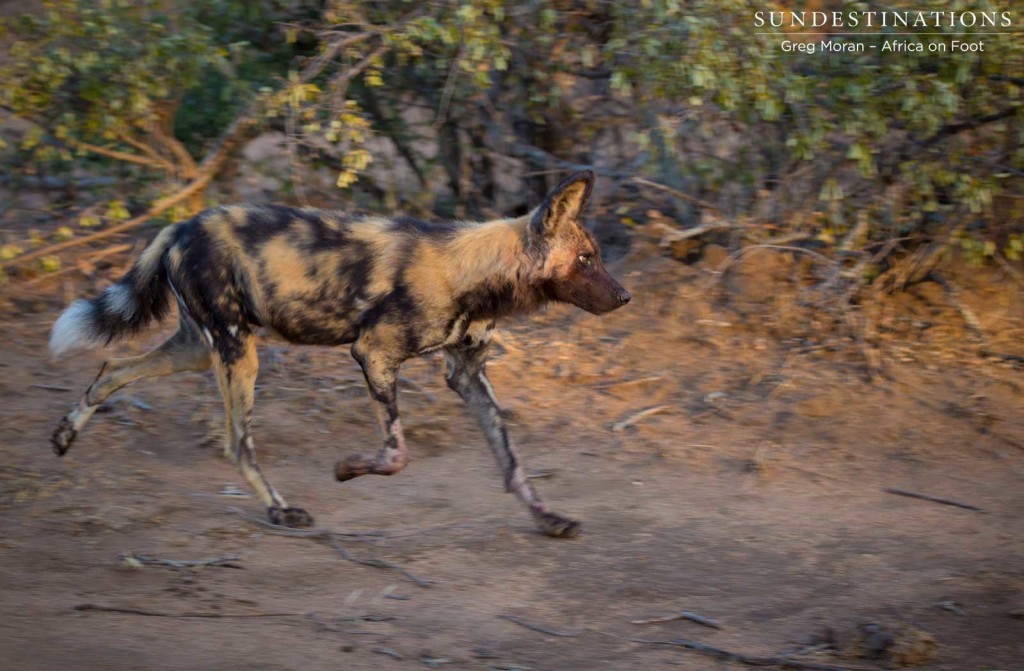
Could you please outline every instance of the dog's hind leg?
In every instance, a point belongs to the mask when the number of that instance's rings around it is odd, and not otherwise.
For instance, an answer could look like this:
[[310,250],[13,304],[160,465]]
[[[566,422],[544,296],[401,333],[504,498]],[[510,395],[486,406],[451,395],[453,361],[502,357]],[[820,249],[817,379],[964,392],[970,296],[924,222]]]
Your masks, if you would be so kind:
[[503,473],[507,491],[515,494],[529,509],[540,531],[550,536],[564,538],[573,538],[583,529],[581,523],[550,511],[542,501],[527,477],[520,460],[511,443],[492,387],[485,373],[486,356],[491,337],[491,328],[468,333],[462,346],[446,351],[447,368],[446,379],[449,386],[461,396],[482,429]]
[[190,321],[183,319],[178,332],[157,348],[142,356],[119,359],[111,359],[105,362],[95,380],[86,391],[75,408],[63,417],[51,438],[52,447],[58,456],[63,456],[70,448],[78,433],[101,404],[116,391],[131,383],[144,378],[162,376],[183,371],[206,371],[211,365],[210,353],[201,342],[195,327]]
[[251,430],[255,384],[258,371],[258,361],[254,336],[250,334],[236,334],[227,346],[215,346],[216,352],[213,356],[213,364],[221,393],[224,399],[231,456],[241,474],[268,510],[269,520],[276,524],[297,528],[313,526],[313,518],[305,510],[288,506],[263,474],[256,460],[255,451]]
[[337,481],[346,481],[365,474],[391,475],[403,469],[408,462],[408,454],[397,406],[397,382],[400,362],[381,353],[388,350],[384,347],[370,348],[371,336],[364,336],[352,349],[353,356],[362,367],[367,384],[370,398],[384,441],[382,447],[376,456],[352,454],[337,463],[335,473]]

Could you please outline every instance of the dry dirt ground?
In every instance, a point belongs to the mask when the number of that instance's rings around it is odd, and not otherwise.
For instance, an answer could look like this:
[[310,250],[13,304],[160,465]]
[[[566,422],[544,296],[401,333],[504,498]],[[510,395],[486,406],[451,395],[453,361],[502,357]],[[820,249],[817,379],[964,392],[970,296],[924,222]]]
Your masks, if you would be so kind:
[[[583,536],[569,541],[541,537],[512,497],[504,493],[480,432],[444,385],[438,359],[409,363],[401,402],[414,461],[395,477],[334,482],[333,465],[342,454],[378,444],[357,368],[346,352],[264,343],[255,427],[263,468],[290,502],[310,509],[322,530],[379,532],[338,542],[280,535],[237,514],[262,515],[255,499],[227,495],[243,483],[219,453],[220,408],[212,378],[197,373],[137,384],[93,420],[65,459],[54,458],[47,441],[52,428],[96,374],[102,352],[52,363],[44,350],[49,325],[68,296],[97,288],[78,278],[63,290],[6,288],[0,353],[0,667],[13,670],[528,669],[732,669],[749,667],[686,649],[632,642],[623,638],[689,639],[750,656],[798,652],[797,660],[849,668],[877,668],[885,661],[858,657],[880,649],[889,662],[913,661],[914,635],[926,670],[1024,669],[1024,420],[1021,416],[1021,374],[1012,359],[980,358],[939,289],[923,287],[894,301],[884,319],[894,334],[881,352],[887,375],[869,383],[856,348],[838,338],[785,337],[784,303],[768,294],[758,311],[715,306],[705,271],[650,254],[635,255],[616,270],[636,297],[629,307],[600,319],[562,308],[506,325],[490,371],[526,465],[552,507],[586,521]],[[992,277],[966,293],[995,350],[1021,354],[1021,306],[1008,282]],[[181,561],[237,556],[228,567],[134,566],[125,554]],[[720,630],[685,620],[635,625],[632,621],[686,610],[718,621]],[[982,512],[887,493],[884,488],[900,488],[972,504]],[[341,555],[389,562],[432,584],[420,587],[397,570],[347,561]],[[133,353],[160,341],[161,331],[113,351]],[[859,626],[883,630],[871,640],[858,640]],[[571,636],[528,629],[505,615]],[[627,428],[615,424],[653,407]],[[123,611],[82,609],[84,603]]]

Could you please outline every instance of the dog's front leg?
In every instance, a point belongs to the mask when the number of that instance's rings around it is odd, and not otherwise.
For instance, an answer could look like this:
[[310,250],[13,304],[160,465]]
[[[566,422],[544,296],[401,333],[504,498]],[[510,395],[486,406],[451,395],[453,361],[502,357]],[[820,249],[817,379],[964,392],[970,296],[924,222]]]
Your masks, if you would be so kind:
[[539,529],[544,533],[553,537],[570,538],[580,534],[582,523],[554,513],[547,508],[528,479],[518,456],[513,448],[491,385],[485,373],[486,356],[491,337],[490,328],[482,332],[467,335],[464,345],[446,352],[447,365],[446,380],[449,386],[460,395],[481,427],[502,470],[507,491],[515,494],[529,509]]
[[370,347],[368,342],[361,339],[352,349],[353,356],[363,369],[372,406],[383,436],[383,445],[376,456],[353,454],[336,463],[336,480],[346,481],[365,474],[391,475],[403,469],[409,460],[400,420],[397,403],[397,384],[400,361],[377,349]]

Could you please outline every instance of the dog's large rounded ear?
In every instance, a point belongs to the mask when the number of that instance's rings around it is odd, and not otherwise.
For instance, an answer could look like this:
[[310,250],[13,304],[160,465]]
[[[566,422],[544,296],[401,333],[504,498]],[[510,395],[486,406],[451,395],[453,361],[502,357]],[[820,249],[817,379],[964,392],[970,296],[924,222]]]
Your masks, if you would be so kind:
[[595,175],[593,171],[587,170],[574,173],[565,179],[547,195],[541,206],[534,212],[529,225],[531,235],[541,237],[551,235],[563,225],[576,225],[594,187]]

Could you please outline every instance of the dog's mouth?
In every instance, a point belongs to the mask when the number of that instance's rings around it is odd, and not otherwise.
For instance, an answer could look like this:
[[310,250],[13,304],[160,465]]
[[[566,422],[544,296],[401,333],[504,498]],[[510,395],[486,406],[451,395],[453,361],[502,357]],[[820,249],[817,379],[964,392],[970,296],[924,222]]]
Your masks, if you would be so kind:
[[610,296],[607,295],[601,296],[600,300],[574,300],[570,302],[592,314],[599,315],[604,315],[614,311],[624,306],[629,303],[632,297],[628,291],[619,286],[619,291]]

